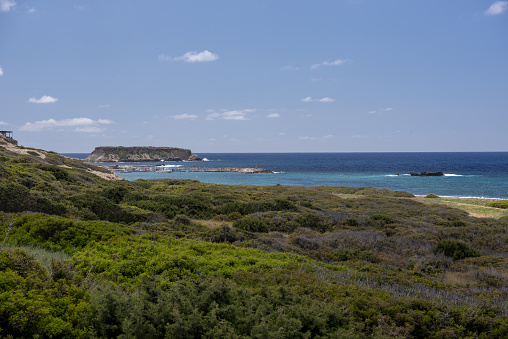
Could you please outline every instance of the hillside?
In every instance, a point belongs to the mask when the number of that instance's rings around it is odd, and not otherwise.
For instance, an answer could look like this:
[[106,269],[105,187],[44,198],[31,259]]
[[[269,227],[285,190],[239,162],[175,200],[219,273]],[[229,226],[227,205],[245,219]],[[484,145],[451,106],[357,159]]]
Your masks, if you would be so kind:
[[505,218],[477,218],[441,199],[417,198],[408,193],[366,188],[337,187],[235,186],[207,184],[189,180],[139,180],[132,182],[105,179],[95,174],[108,174],[102,169],[55,153],[10,145],[0,141],[0,337],[73,337],[110,338],[123,337],[146,338],[410,338],[499,338],[508,336],[508,223]]

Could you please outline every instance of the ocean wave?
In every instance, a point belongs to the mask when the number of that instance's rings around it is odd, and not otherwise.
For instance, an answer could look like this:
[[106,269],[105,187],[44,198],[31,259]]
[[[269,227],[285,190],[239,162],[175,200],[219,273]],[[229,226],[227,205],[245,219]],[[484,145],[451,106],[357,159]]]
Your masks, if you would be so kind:
[[206,158],[203,158],[202,161],[211,161]]
[[286,172],[279,171],[275,171],[272,173],[277,174],[285,173]]
[[446,176],[453,177],[461,177],[464,175],[454,174],[445,174],[447,173],[443,174]]

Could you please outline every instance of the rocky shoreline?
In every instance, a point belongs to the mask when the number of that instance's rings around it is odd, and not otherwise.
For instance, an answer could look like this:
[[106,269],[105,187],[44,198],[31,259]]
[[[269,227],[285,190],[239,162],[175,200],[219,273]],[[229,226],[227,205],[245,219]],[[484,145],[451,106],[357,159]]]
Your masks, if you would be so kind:
[[261,168],[249,168],[227,167],[190,167],[185,166],[177,167],[170,167],[158,165],[151,165],[143,166],[129,165],[121,166],[115,165],[111,165],[107,168],[111,171],[124,173],[135,172],[159,172],[163,173],[174,172],[228,172],[246,174],[274,174],[273,171]]

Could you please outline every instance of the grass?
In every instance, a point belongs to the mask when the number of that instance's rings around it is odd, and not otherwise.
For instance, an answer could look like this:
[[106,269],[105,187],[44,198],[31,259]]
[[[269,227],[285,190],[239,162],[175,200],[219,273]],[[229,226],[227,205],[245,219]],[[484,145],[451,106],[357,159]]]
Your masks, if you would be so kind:
[[429,199],[422,197],[411,198],[423,203],[430,204],[437,204],[444,205],[459,209],[467,212],[470,216],[482,218],[491,218],[498,219],[503,216],[507,214],[506,210],[498,208],[490,207],[486,205],[488,202],[493,200],[487,199],[477,199],[441,197],[437,198]]

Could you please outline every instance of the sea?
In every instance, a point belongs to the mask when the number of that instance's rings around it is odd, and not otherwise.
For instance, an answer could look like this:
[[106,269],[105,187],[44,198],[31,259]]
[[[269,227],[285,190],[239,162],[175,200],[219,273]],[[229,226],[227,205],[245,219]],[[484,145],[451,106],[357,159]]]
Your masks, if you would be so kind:
[[[119,173],[119,176],[127,180],[168,178],[197,180],[201,182],[232,185],[254,185],[329,186],[369,187],[403,191],[424,196],[432,193],[444,197],[458,197],[508,199],[508,152],[452,152],[412,153],[198,153],[196,154],[205,161],[200,162],[164,162],[163,165],[203,167],[257,167],[274,171],[274,174],[248,174],[216,172],[143,172]],[[443,172],[446,176],[432,177],[421,177],[411,176],[410,172]],[[89,153],[66,153],[67,156],[84,159]],[[135,163],[135,165],[160,165],[161,161],[156,163]],[[134,165],[132,162],[118,165]],[[98,165],[106,166],[110,163],[102,163]]]

